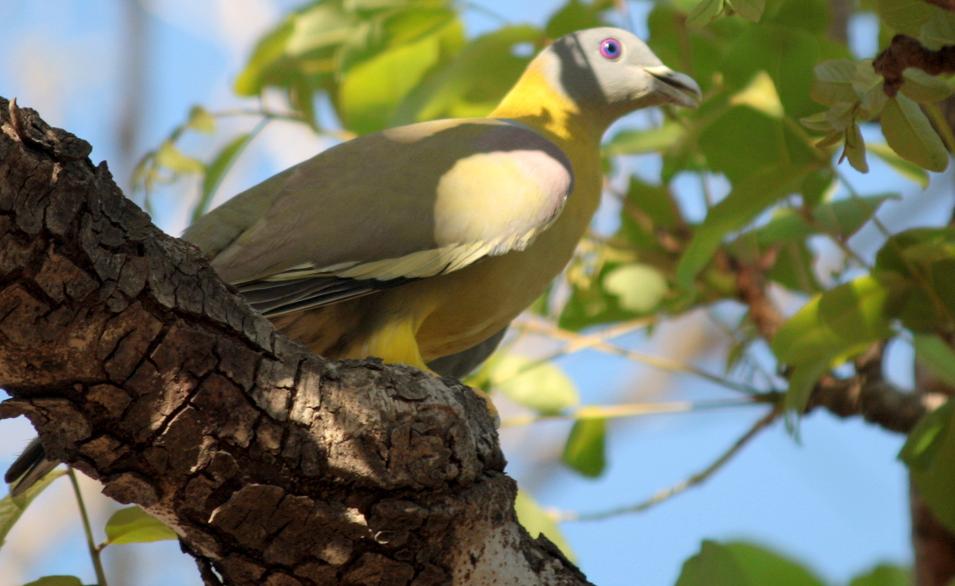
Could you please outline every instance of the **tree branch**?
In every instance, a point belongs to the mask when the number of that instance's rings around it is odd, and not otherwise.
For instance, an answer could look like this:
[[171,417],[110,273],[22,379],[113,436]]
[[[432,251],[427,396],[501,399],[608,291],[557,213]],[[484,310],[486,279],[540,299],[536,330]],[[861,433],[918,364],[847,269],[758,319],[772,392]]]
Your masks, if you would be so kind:
[[898,92],[904,82],[903,73],[906,68],[912,67],[920,69],[931,75],[937,75],[955,73],[955,45],[945,46],[936,51],[928,49],[922,45],[920,41],[910,36],[900,34],[893,37],[890,45],[875,58],[872,65],[876,72],[884,77],[884,92],[893,98]]
[[927,2],[949,11],[955,11],[955,0],[924,0]]
[[582,584],[587,580],[545,539],[532,540],[516,522],[513,507],[516,486],[503,472],[504,463],[492,421],[480,399],[460,383],[373,360],[336,362],[322,360],[281,336],[224,284],[191,244],[163,235],[115,186],[104,162],[94,167],[87,158],[91,146],[64,131],[48,127],[35,112],[0,99],[0,383],[13,397],[0,406],[0,417],[27,415],[36,427],[47,453],[104,482],[104,493],[122,502],[139,504],[172,526],[200,566],[204,582],[243,585],[513,583]]

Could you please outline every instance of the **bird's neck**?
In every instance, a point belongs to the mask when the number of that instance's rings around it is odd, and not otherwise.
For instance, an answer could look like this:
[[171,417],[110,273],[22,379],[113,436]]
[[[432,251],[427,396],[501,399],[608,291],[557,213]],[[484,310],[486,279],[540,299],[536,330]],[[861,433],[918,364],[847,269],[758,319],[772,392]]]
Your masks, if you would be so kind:
[[518,81],[489,116],[493,118],[502,118],[516,120],[544,134],[559,144],[590,148],[598,147],[602,136],[608,125],[598,117],[583,110],[580,106],[554,87],[544,71],[545,66],[536,60],[527,69]]

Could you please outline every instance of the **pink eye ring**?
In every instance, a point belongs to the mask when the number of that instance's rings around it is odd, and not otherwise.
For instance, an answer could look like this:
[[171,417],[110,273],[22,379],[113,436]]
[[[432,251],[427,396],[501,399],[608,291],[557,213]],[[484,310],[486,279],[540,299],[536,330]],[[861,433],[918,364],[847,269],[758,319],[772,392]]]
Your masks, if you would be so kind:
[[609,60],[617,60],[622,55],[622,46],[619,40],[610,36],[600,42],[599,49],[601,56]]

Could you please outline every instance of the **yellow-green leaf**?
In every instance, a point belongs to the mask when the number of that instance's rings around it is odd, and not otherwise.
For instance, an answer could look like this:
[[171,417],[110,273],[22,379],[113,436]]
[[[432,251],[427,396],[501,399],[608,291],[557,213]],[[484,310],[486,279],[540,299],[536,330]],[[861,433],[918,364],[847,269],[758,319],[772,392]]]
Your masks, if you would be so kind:
[[756,22],[760,20],[765,9],[765,0],[728,0],[733,9],[741,16],[749,21]]
[[890,147],[903,158],[931,171],[942,172],[947,168],[949,156],[940,138],[919,106],[905,95],[899,95],[887,101],[881,117],[883,132]]
[[53,575],[43,577],[25,584],[24,586],[82,586],[83,584],[81,580],[75,576],[65,575]]
[[119,510],[113,514],[107,522],[105,529],[108,544],[141,543],[168,540],[174,540],[178,538],[177,534],[167,526],[138,507],[130,506]]
[[156,155],[156,161],[160,166],[180,174],[189,174],[202,172],[204,168],[202,162],[181,152],[171,141],[164,141],[160,147]]
[[910,434],[899,455],[909,468],[910,475],[922,498],[940,522],[950,531],[955,531],[955,501],[952,490],[955,485],[955,400],[949,399],[943,406],[923,417]]
[[602,474],[606,465],[606,421],[601,418],[589,418],[576,421],[567,439],[562,456],[563,463],[583,476],[596,477]]
[[604,277],[603,283],[606,290],[617,297],[618,302],[623,309],[636,313],[647,313],[655,309],[663,299],[668,289],[667,282],[664,276],[658,270],[651,266],[639,263],[633,263],[616,267]]
[[678,123],[671,121],[666,121],[660,126],[650,129],[632,130],[628,129],[622,130],[613,136],[604,147],[604,153],[609,156],[642,154],[666,151],[678,142],[685,134],[685,129]]
[[915,335],[913,343],[917,359],[921,364],[929,369],[947,385],[955,387],[955,352],[946,342],[936,335]]
[[206,169],[203,179],[200,197],[193,211],[192,220],[194,222],[208,211],[214,194],[224,177],[235,161],[238,156],[251,140],[252,134],[244,133],[232,140],[215,156]]
[[865,143],[860,128],[858,124],[853,124],[846,133],[845,138],[845,149],[844,154],[853,168],[862,173],[867,173],[869,168],[866,157]]
[[903,84],[900,89],[902,93],[913,100],[920,103],[935,103],[946,99],[953,93],[953,89],[943,78],[931,75],[921,70],[913,68],[908,68],[903,73]]
[[508,354],[492,359],[487,376],[492,387],[512,400],[541,414],[556,414],[579,403],[579,395],[573,381],[557,366],[551,362],[539,362],[526,357],[513,354]]
[[930,19],[922,25],[920,39],[924,46],[932,50],[938,50],[943,46],[953,44],[953,39],[955,39],[955,12],[949,11],[940,11],[935,14],[935,17]]
[[724,0],[701,0],[689,15],[687,20],[688,24],[696,26],[703,26],[708,24],[717,18],[722,12],[724,8]]
[[847,59],[837,59],[823,62],[816,65],[814,69],[815,79],[812,86],[811,97],[818,102],[830,106],[838,104],[852,103],[859,99],[852,83],[856,74],[857,66],[855,62]]
[[700,552],[685,562],[676,586],[823,586],[823,582],[810,571],[799,564],[777,553],[763,547],[745,542],[720,543],[704,539]]
[[719,247],[724,237],[729,233],[742,228],[755,218],[757,214],[774,202],[792,191],[809,169],[804,167],[769,167],[751,175],[736,185],[731,193],[722,201],[711,209],[702,225],[698,227],[694,236],[684,253],[676,269],[676,281],[684,288],[690,288],[696,275],[708,264]]
[[215,130],[215,119],[204,107],[196,105],[191,108],[189,114],[187,124],[188,127],[197,131],[208,134]]
[[2,547],[9,532],[33,500],[55,480],[66,473],[60,470],[56,470],[49,473],[19,496],[15,497],[7,496],[0,501],[0,547]]
[[793,365],[810,364],[832,360],[866,344],[886,337],[890,332],[891,313],[889,309],[890,293],[881,282],[870,275],[865,275],[816,296],[809,301],[794,315],[784,323],[772,341],[772,349],[781,362]]
[[573,561],[575,557],[566,539],[553,519],[526,491],[518,490],[515,502],[515,509],[518,519],[521,524],[534,539],[541,534],[545,535],[549,540],[559,547],[563,554]]
[[887,564],[880,564],[871,570],[852,579],[848,586],[912,586],[911,570],[903,567]]

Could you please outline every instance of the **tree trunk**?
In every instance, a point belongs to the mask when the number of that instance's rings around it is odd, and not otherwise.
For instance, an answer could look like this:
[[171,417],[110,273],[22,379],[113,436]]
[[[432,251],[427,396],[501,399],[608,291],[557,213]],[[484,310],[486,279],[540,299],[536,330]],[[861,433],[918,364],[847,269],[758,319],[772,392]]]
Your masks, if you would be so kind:
[[584,584],[587,580],[545,538],[531,539],[516,521],[513,506],[516,486],[506,475],[494,425],[481,400],[460,383],[373,360],[334,362],[321,359],[280,335],[217,277],[193,246],[161,233],[115,186],[104,162],[94,167],[88,159],[90,145],[64,131],[50,128],[31,110],[17,108],[0,97],[0,384],[13,397],[0,406],[0,417],[27,415],[36,427],[47,452],[105,483],[104,492],[118,501],[140,505],[176,529],[184,549],[196,558],[205,584]]

